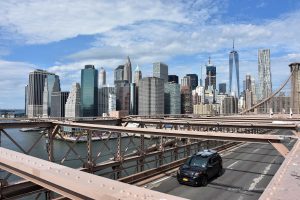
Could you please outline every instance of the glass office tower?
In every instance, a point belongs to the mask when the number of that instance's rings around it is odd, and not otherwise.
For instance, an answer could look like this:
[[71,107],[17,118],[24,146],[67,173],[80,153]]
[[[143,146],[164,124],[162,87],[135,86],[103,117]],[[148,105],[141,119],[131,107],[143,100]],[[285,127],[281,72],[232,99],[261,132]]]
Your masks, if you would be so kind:
[[85,65],[85,68],[81,70],[81,92],[80,96],[81,104],[81,113],[82,117],[88,117],[97,116],[98,112],[97,106],[98,104],[98,71],[99,70],[95,69],[94,65]]

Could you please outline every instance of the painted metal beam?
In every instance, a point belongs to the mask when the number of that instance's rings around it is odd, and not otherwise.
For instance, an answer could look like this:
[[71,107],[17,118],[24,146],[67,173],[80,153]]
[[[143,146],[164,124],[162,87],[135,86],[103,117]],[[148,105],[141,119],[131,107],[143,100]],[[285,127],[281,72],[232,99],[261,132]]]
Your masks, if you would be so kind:
[[225,122],[219,121],[204,121],[184,120],[169,120],[149,119],[134,119],[126,120],[125,118],[124,122],[140,123],[147,124],[161,124],[180,125],[199,126],[210,127],[214,127],[235,128],[253,128],[274,129],[283,129],[294,130],[298,130],[298,123],[286,124],[266,123],[260,123],[248,121],[247,122],[243,121],[236,120],[235,122],[230,121],[232,122],[224,121]]
[[48,128],[52,126],[53,126],[52,122],[47,122],[37,121],[39,122],[33,121],[16,121],[12,122],[1,122],[0,125],[0,129],[4,129],[17,128],[24,128],[33,127]]
[[71,168],[47,161],[30,156],[10,150],[0,147],[0,168],[30,181],[45,188],[55,192],[65,197],[72,199],[131,199],[129,200],[138,199],[171,199],[178,200],[182,198],[153,191],[112,180],[83,172]]
[[132,133],[141,134],[160,136],[170,137],[174,137],[191,138],[197,139],[220,140],[228,141],[249,142],[265,143],[274,142],[279,142],[283,139],[290,138],[296,138],[295,136],[273,135],[269,135],[247,134],[233,133],[211,132],[189,131],[173,130],[155,129],[137,128],[121,127],[117,126],[99,125],[81,123],[77,123],[53,122],[53,123],[58,125],[76,127],[86,129],[107,131]]

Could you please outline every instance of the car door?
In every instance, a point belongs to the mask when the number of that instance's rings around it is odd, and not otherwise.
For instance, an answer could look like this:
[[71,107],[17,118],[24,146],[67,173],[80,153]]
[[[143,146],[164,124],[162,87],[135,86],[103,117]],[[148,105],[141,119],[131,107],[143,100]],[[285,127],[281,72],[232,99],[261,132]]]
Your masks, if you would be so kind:
[[215,172],[214,171],[213,161],[214,163],[213,158],[212,156],[208,161],[207,169],[207,173],[208,177],[209,178],[213,177]]
[[210,172],[211,170],[210,174],[210,178],[211,177],[215,176],[218,172],[218,160],[216,156],[213,156],[210,160]]

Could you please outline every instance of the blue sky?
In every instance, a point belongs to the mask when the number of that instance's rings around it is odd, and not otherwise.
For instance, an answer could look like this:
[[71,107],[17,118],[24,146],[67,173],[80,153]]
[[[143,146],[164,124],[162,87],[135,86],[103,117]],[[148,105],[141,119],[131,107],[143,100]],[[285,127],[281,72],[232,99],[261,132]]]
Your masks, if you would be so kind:
[[227,82],[229,77],[228,70],[228,55],[232,47],[232,39],[235,39],[235,45],[240,57],[240,76],[242,80],[247,73],[257,78],[257,49],[262,48],[269,48],[271,52],[271,65],[273,85],[273,91],[285,80],[289,73],[288,63],[300,61],[300,36],[298,28],[300,23],[300,3],[296,0],[189,0],[160,0],[143,1],[129,0],[124,1],[110,0],[30,0],[24,1],[9,0],[0,2],[0,108],[24,108],[24,88],[28,80],[28,73],[36,68],[44,69],[57,73],[60,77],[63,90],[69,90],[73,82],[80,82],[80,70],[86,64],[94,64],[97,68],[104,67],[107,72],[108,83],[112,85],[113,75],[112,70],[120,64],[124,63],[127,55],[131,58],[133,65],[139,64],[144,76],[150,76],[152,72],[152,62],[162,61],[169,64],[169,74],[177,74],[181,77],[188,73],[195,73],[200,74],[200,66],[204,66],[210,55],[217,68],[217,82]]

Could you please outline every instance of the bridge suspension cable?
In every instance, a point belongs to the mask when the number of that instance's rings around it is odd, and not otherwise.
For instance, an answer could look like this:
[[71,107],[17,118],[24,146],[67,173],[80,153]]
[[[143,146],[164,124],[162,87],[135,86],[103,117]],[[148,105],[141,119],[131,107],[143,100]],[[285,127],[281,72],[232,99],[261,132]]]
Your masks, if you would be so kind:
[[276,90],[273,94],[268,97],[264,99],[260,102],[248,109],[241,112],[239,113],[242,115],[247,113],[263,104],[271,99],[283,89],[289,81],[294,73],[295,69],[293,69],[293,70],[288,78],[281,86],[281,87]]

